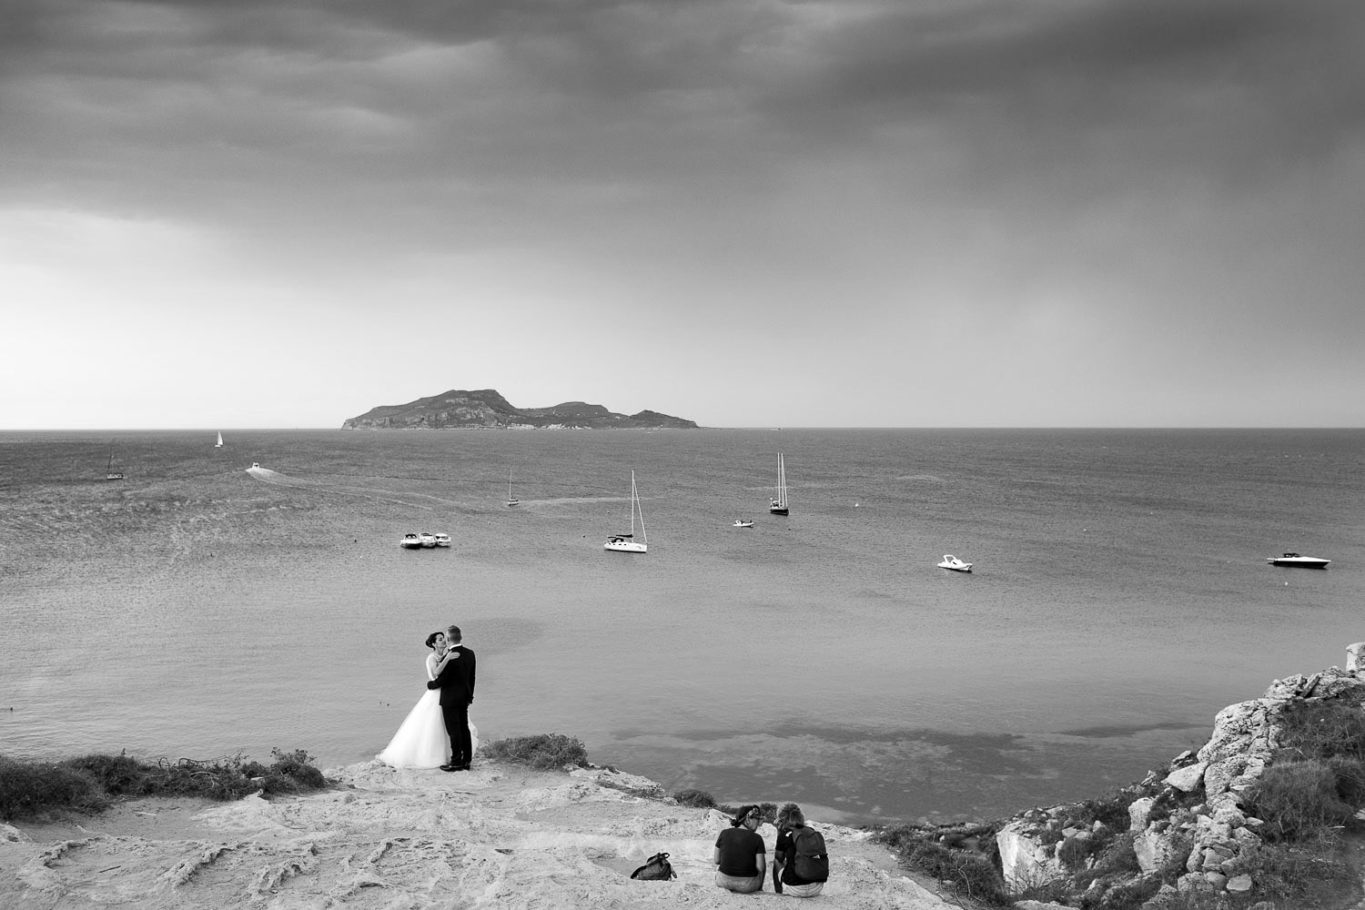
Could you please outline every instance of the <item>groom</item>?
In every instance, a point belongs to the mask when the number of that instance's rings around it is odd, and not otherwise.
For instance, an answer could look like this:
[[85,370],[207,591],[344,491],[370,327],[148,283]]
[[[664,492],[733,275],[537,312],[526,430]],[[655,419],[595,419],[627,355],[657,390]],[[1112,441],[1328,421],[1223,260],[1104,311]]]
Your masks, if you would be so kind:
[[462,633],[458,626],[452,625],[447,628],[447,640],[455,654],[438,676],[427,684],[429,689],[439,689],[441,710],[450,741],[452,754],[449,764],[440,766],[443,771],[469,771],[472,758],[472,745],[468,717],[468,708],[473,699],[475,683],[475,653],[462,645]]

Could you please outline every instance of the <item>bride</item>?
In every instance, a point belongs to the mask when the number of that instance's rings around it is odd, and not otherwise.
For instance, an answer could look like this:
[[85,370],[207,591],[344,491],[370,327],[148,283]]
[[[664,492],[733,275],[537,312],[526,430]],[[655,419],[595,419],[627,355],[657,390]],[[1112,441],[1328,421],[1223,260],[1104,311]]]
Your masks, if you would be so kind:
[[[435,768],[448,763],[451,754],[450,742],[441,711],[439,690],[427,689],[402,722],[386,748],[377,755],[378,760],[396,768]],[[459,657],[459,653],[448,649],[445,633],[437,631],[427,637],[426,646],[433,651],[425,659],[427,679],[434,680],[450,661]],[[470,735],[475,735],[472,723]]]

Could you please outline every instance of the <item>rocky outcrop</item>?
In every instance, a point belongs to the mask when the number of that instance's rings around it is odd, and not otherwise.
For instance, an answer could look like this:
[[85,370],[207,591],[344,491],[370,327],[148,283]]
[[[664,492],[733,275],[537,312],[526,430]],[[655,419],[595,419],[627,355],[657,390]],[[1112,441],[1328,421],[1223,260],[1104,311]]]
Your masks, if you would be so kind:
[[456,390],[398,405],[376,407],[361,415],[343,421],[342,429],[436,429],[459,428],[514,429],[593,429],[648,428],[695,429],[699,426],[693,421],[646,409],[630,416],[609,411],[604,406],[578,401],[572,401],[544,408],[516,408],[494,389],[472,391]]
[[[1280,750],[1284,744],[1286,712],[1329,704],[1346,712],[1361,712],[1365,696],[1365,669],[1359,666],[1365,643],[1351,645],[1347,669],[1333,668],[1308,676],[1299,675],[1273,682],[1262,697],[1226,707],[1217,714],[1209,741],[1196,753],[1186,752],[1172,761],[1164,776],[1154,774],[1130,788],[1122,816],[1115,811],[1107,821],[1127,826],[1119,833],[1130,840],[1139,871],[1128,876],[1088,877],[1085,906],[1106,906],[1096,889],[1119,889],[1146,897],[1142,907],[1154,910],[1176,904],[1182,892],[1227,893],[1228,899],[1254,891],[1259,870],[1255,852],[1265,841],[1266,820],[1256,817],[1245,803],[1246,795],[1275,761],[1290,761]],[[1085,824],[1095,813],[1095,801],[1089,803],[1030,810],[1000,825],[996,835],[998,857],[1005,882],[1016,891],[1050,882],[1057,883],[1081,870],[1094,869],[1099,858],[1082,840],[1099,834],[1101,821]]]

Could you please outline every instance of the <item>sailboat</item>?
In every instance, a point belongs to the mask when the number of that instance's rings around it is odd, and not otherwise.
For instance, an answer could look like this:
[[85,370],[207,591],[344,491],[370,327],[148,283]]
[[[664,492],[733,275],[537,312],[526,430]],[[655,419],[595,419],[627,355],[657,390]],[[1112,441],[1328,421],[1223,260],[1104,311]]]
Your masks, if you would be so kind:
[[[631,474],[631,532],[627,534],[618,534],[609,536],[604,545],[604,550],[629,553],[646,553],[648,546],[642,511],[638,495],[634,470]],[[637,513],[639,517],[641,540],[635,540],[635,528]]]
[[111,448],[107,464],[105,479],[109,481],[126,479],[124,473],[120,471],[114,471],[112,465],[113,449]]
[[787,494],[787,486],[785,474],[784,456],[779,452],[778,481],[778,496],[771,500],[770,513],[784,516],[789,514]]
[[519,500],[513,495],[512,488],[512,472],[509,468],[508,491],[506,505],[509,507],[514,507],[519,504]]
[[220,448],[224,446],[223,438],[221,432],[217,432],[217,440],[215,444],[215,448]]

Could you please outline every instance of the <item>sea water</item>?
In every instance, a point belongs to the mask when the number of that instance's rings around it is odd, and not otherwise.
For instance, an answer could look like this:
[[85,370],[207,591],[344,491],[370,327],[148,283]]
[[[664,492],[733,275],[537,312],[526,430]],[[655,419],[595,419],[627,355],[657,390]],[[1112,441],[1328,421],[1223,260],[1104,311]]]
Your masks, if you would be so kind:
[[[474,719],[483,740],[554,731],[581,738],[593,760],[729,800],[794,800],[825,818],[858,821],[983,818],[1101,793],[1202,744],[1220,707],[1258,696],[1272,679],[1343,663],[1346,644],[1365,638],[1365,431],[702,430],[692,431],[228,431],[220,449],[213,431],[0,434],[0,754],[37,758],[126,750],[142,758],[268,757],[272,748],[308,750],[325,766],[371,759],[423,691],[424,636],[454,621],[479,657]],[[649,554],[604,553],[605,536],[629,529],[630,471],[641,494]],[[1287,549],[1334,560],[1327,571],[1271,568],[1264,559]],[[405,531],[448,531],[451,549],[407,551],[397,545]],[[785,457],[791,516],[769,516],[780,451]],[[976,564],[970,576],[935,568],[946,552]],[[520,506],[505,506],[509,474]],[[104,481],[109,458],[125,480]]]

